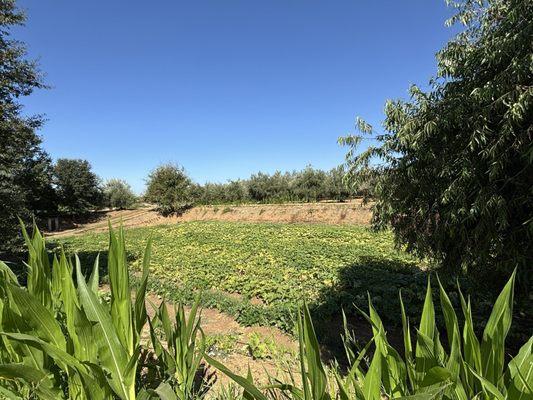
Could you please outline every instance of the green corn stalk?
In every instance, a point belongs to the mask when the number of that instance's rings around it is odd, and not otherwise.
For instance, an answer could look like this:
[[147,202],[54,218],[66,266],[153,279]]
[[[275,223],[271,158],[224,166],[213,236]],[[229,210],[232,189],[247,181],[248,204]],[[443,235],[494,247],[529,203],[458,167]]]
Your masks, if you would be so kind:
[[140,346],[140,333],[146,321],[146,310],[144,304],[151,245],[149,241],[145,254],[141,284],[136,294],[136,303],[132,305],[123,233],[121,228],[117,236],[110,228],[109,274],[112,281],[110,307],[102,303],[98,296],[98,257],[87,283],[82,274],[79,259],[75,258],[76,286],[72,277],[74,268],[62,251],[59,257],[54,256],[51,269],[44,240],[35,226],[32,238],[23,230],[29,251],[27,288],[21,287],[6,265],[0,263],[0,338],[0,354],[1,358],[0,375],[0,393],[28,393],[44,399],[55,399],[64,398],[64,392],[72,399],[102,399],[115,397],[126,400],[136,399],[135,379]]
[[[159,307],[155,316],[149,322],[151,339],[157,357],[163,369],[170,378],[177,399],[181,400],[190,399],[201,394],[201,388],[195,388],[195,378],[203,357],[205,348],[205,336],[200,327],[201,318],[198,314],[198,309],[200,298],[198,297],[195,301],[187,318],[183,305],[179,304],[174,316],[174,322],[172,322],[168,313],[167,305],[164,300]],[[162,330],[163,338],[159,339],[158,330]]]
[[[474,332],[470,302],[460,293],[461,305],[465,322],[461,331],[457,316],[449,297],[439,280],[439,295],[448,339],[447,352],[441,343],[435,322],[435,313],[430,280],[428,285],[419,327],[416,333],[416,346],[413,350],[409,321],[400,296],[404,337],[404,358],[388,343],[384,325],[369,299],[369,314],[359,310],[373,328],[373,339],[361,350],[355,353],[346,343],[348,360],[352,365],[344,376],[334,369],[335,390],[333,396],[326,389],[332,385],[327,382],[326,370],[319,357],[319,349],[308,308],[304,305],[298,319],[298,333],[300,348],[300,366],[303,384],[299,388],[293,383],[277,382],[262,388],[256,387],[251,379],[236,375],[221,363],[207,356],[206,361],[243,387],[246,398],[265,400],[274,388],[284,393],[287,399],[303,400],[338,398],[342,400],[357,399],[365,400],[398,399],[448,399],[453,400],[488,399],[524,400],[533,398],[533,336],[505,368],[504,358],[505,340],[511,321],[515,272],[513,274],[496,301],[483,334],[481,345]],[[374,344],[374,353],[368,367],[364,369],[361,364],[371,344]],[[345,337],[348,342],[351,336],[347,328],[345,319]]]

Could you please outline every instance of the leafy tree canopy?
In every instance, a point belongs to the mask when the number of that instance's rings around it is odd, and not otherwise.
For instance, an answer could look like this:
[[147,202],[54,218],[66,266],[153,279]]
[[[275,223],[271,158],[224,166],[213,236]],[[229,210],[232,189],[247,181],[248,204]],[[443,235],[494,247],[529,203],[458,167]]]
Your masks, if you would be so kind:
[[132,207],[136,201],[136,197],[131,188],[129,184],[123,180],[119,179],[112,179],[107,181],[103,189],[104,196],[105,200],[105,205],[112,208],[124,209]]
[[150,173],[148,177],[145,198],[148,201],[157,204],[160,212],[165,215],[169,215],[173,213],[179,213],[190,207],[192,203],[192,198],[191,194],[192,186],[192,182],[182,167],[172,164],[166,164],[160,166]]
[[58,159],[54,169],[54,177],[58,198],[60,211],[73,214],[77,214],[84,213],[101,206],[103,198],[100,186],[100,179],[92,170],[89,161],[78,159]]
[[17,251],[20,243],[18,216],[26,223],[30,221],[32,216],[53,212],[55,201],[51,182],[52,172],[50,158],[40,147],[41,141],[35,132],[42,124],[42,118],[38,116],[23,116],[19,99],[32,93],[34,89],[43,88],[41,75],[35,63],[26,58],[26,49],[23,43],[15,40],[11,37],[11,27],[24,23],[25,15],[18,10],[14,1],[7,0],[0,2],[0,166],[0,246],[0,253]]
[[[398,242],[419,255],[433,257],[446,267],[456,270],[490,269],[500,271],[520,267],[524,276],[531,266],[533,251],[533,32],[533,3],[529,0],[501,0],[479,1],[466,0],[453,5],[458,12],[448,23],[462,22],[464,29],[437,54],[438,70],[427,92],[413,85],[409,101],[395,100],[386,102],[383,133],[377,134],[371,126],[359,119],[357,124],[361,134],[341,138],[340,142],[348,146],[347,162],[354,185],[369,179],[375,182],[375,199],[373,223],[376,228],[392,227]],[[374,140],[367,150],[358,155],[357,147],[364,138]]]

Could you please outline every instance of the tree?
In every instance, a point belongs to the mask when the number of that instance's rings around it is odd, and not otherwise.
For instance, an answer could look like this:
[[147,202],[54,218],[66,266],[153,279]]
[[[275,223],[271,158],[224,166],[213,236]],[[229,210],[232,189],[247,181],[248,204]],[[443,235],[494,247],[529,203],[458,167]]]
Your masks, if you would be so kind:
[[112,179],[107,181],[103,189],[104,197],[105,201],[105,205],[112,208],[125,209],[132,207],[136,201],[136,197],[131,188],[129,184],[123,180],[117,179]]
[[183,168],[173,164],[166,164],[160,166],[150,173],[147,182],[147,187],[145,195],[145,200],[156,204],[160,213],[164,215],[169,215],[175,213],[181,213],[192,206],[193,200],[191,194],[192,182]]
[[304,170],[296,174],[291,186],[291,190],[297,200],[308,202],[321,200],[326,198],[326,175],[323,171],[314,169],[310,166],[307,166]]
[[[450,23],[462,22],[465,28],[437,54],[438,71],[428,92],[414,86],[410,90],[411,98],[407,101],[388,101],[385,110],[384,133],[378,135],[364,120],[357,121],[361,134],[342,138],[341,142],[350,147],[347,159],[354,185],[369,178],[374,179],[376,201],[373,220],[374,228],[392,227],[397,241],[419,255],[434,257],[440,265],[455,271],[493,271],[507,275],[511,269],[518,267],[524,279],[530,270],[533,252],[533,75],[531,67],[533,48],[533,3],[528,0],[493,0],[481,2],[466,0],[455,5],[459,11]],[[357,156],[355,149],[364,137],[376,138],[378,143]]]
[[54,182],[56,186],[60,211],[70,214],[82,214],[101,206],[103,198],[100,186],[100,179],[92,170],[90,163],[88,161],[79,159],[58,159],[54,169]]
[[345,177],[346,173],[345,169],[343,165],[333,168],[328,172],[325,183],[326,189],[325,197],[329,199],[333,199],[338,201],[342,201],[346,200],[352,196],[353,192],[345,181]]
[[225,191],[224,196],[226,202],[233,203],[240,203],[244,202],[248,200],[248,191],[244,181],[240,180],[230,180],[224,185]]
[[50,159],[40,146],[41,142],[35,131],[44,123],[40,116],[23,116],[19,99],[32,93],[36,89],[45,87],[35,62],[26,59],[26,50],[24,44],[11,38],[11,27],[24,23],[25,17],[17,8],[14,0],[0,1],[0,183],[0,253],[17,251],[21,241],[18,233],[20,229],[17,217],[21,218],[25,223],[29,223],[34,216],[54,211],[54,194],[51,184],[51,166]]
[[290,200],[290,184],[291,176],[287,173],[283,174],[279,171],[277,171],[272,175],[260,172],[252,175],[248,181],[248,189],[251,199],[260,202],[278,202]]

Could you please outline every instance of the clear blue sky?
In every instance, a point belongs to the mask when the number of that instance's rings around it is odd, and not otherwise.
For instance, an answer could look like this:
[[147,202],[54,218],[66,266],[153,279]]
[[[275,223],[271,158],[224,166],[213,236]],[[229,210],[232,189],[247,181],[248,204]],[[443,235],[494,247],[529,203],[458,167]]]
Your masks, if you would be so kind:
[[301,169],[309,163],[318,168],[328,169],[341,163],[345,152],[336,142],[338,137],[353,131],[355,117],[359,115],[377,126],[382,119],[384,102],[388,98],[406,97],[409,84],[425,85],[435,70],[435,53],[454,33],[443,24],[452,12],[441,0],[353,0],[347,1],[271,0],[125,1],[20,0],[28,15],[26,27],[16,30],[16,37],[26,42],[31,56],[38,58],[51,89],[37,92],[25,101],[27,113],[44,113],[48,120],[41,132],[45,148],[54,159],[63,157],[88,159],[102,179],[117,177],[127,180],[137,192],[141,192],[148,172],[161,163],[171,161],[183,165],[193,179],[200,182],[247,178],[252,172]]

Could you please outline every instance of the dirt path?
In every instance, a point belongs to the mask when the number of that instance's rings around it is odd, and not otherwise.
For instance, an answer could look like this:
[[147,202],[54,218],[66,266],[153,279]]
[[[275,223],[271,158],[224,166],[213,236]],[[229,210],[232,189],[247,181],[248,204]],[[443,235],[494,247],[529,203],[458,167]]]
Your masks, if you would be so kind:
[[[243,327],[232,317],[215,309],[204,308],[199,311],[202,331],[206,334],[207,353],[223,363],[234,372],[245,377],[249,367],[257,384],[262,385],[268,383],[268,376],[281,376],[282,370],[289,365],[294,366],[297,359],[298,344],[295,339],[276,328],[260,326]],[[231,380],[221,373],[211,368],[207,371],[213,374],[213,385],[210,390],[211,397],[219,391],[221,387],[226,386]],[[150,292],[146,294],[147,315],[151,318],[155,317],[156,309],[162,302],[162,297]],[[165,300],[170,317],[173,322],[177,304]],[[146,324],[141,339],[144,343],[150,343],[150,338],[148,324]],[[109,293],[110,289],[108,285],[101,285],[100,291]],[[185,307],[185,312],[188,318],[190,307]],[[256,346],[261,347],[261,351],[257,350]]]
[[[215,309],[207,308],[202,308],[199,312],[201,328],[206,336],[207,353],[225,365],[233,372],[245,377],[249,367],[257,385],[268,385],[268,376],[274,376],[284,377],[283,370],[290,366],[294,373],[299,374],[296,368],[298,344],[294,338],[274,327],[255,326],[243,327],[232,317]],[[209,398],[215,398],[218,391],[232,381],[223,374],[209,366],[208,373],[213,375],[212,386],[209,392]],[[149,291],[146,295],[146,305],[148,318],[153,318],[162,302],[162,297]],[[173,323],[177,305],[165,299],[170,318]],[[141,336],[141,341],[146,344],[151,342],[148,324],[146,324]],[[101,285],[100,292],[110,293],[110,285]],[[254,342],[267,349],[260,353],[255,349]],[[186,305],[185,313],[188,318],[191,308]],[[258,354],[253,354],[254,350]]]
[[167,224],[173,224],[185,221],[205,221],[209,220],[255,222],[310,223],[343,224],[368,224],[371,217],[371,212],[368,206],[363,206],[360,200],[353,200],[348,202],[340,203],[323,202],[317,203],[267,204],[204,206],[194,207],[180,216],[164,217],[158,214],[152,206],[146,206],[134,210],[104,211],[96,213],[92,216],[90,222],[63,221],[64,230],[56,232],[48,232],[47,235],[57,237],[99,232],[107,230],[108,220],[114,225],[122,223],[124,227],[129,228]]

